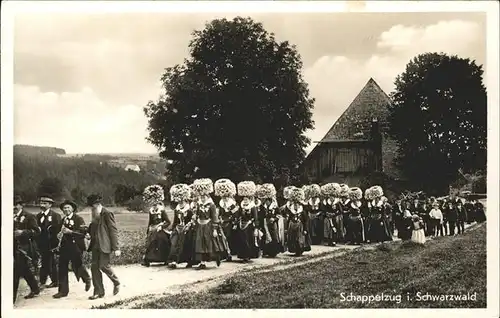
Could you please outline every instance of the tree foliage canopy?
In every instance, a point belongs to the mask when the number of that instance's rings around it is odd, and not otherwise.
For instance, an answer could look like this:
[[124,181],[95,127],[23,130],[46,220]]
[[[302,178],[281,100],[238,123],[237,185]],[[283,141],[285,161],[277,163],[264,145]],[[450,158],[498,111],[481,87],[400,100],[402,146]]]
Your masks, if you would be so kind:
[[162,77],[165,94],[156,102],[150,102],[144,109],[148,119],[149,141],[159,149],[162,157],[173,160],[169,170],[172,178],[177,182],[188,182],[197,177],[207,177],[214,178],[225,177],[237,180],[248,178],[258,182],[286,179],[298,166],[305,156],[305,149],[311,141],[304,135],[306,130],[313,128],[312,111],[314,100],[310,98],[308,88],[301,75],[302,63],[295,47],[286,41],[279,42],[258,23],[249,18],[238,17],[230,21],[225,19],[212,20],[203,30],[194,31],[189,47],[190,55],[182,64],[167,68]]
[[390,117],[391,134],[400,144],[400,152],[397,159],[402,170],[408,178],[428,188],[444,187],[458,175],[458,169],[468,172],[486,168],[487,95],[482,78],[483,72],[482,67],[469,59],[435,53],[425,53],[417,56],[407,64],[405,71],[396,78]]

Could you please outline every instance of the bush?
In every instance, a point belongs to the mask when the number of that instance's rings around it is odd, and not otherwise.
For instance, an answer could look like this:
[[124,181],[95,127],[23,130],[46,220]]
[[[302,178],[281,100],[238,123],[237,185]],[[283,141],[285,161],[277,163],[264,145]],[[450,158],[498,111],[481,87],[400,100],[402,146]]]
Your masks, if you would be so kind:
[[132,199],[127,201],[125,205],[129,211],[142,212],[144,203],[142,197],[142,195],[137,195]]
[[[118,234],[118,238],[120,246],[121,253],[120,257],[111,257],[111,265],[118,265],[137,264],[141,262],[145,251],[146,229],[142,230],[119,230]],[[84,254],[84,264],[90,267],[91,261],[91,252],[89,252]]]

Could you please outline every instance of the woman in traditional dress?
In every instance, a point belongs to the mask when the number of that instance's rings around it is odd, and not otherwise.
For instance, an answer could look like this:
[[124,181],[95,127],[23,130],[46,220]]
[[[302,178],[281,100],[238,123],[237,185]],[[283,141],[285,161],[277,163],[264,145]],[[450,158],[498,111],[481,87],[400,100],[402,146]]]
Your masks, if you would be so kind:
[[251,259],[258,258],[260,246],[259,247],[260,235],[258,219],[258,210],[255,204],[256,186],[254,182],[250,181],[243,181],[237,184],[237,189],[238,195],[242,198],[239,209],[236,214],[237,224],[235,243],[236,254],[240,260],[247,263]]
[[232,261],[232,255],[235,255],[235,246],[236,214],[239,208],[237,203],[234,198],[236,194],[236,186],[230,179],[219,179],[214,183],[215,192],[215,196],[220,197],[219,206],[219,214],[221,222],[221,228],[225,247],[228,253],[226,259],[228,261]]
[[371,189],[371,197],[374,199],[370,203],[370,226],[368,232],[369,240],[372,242],[378,242],[391,241],[392,237],[386,217],[386,206],[384,200],[382,199],[383,195],[383,189],[379,186],[373,186]]
[[290,200],[290,195],[293,188],[296,188],[293,186],[287,186],[283,188],[283,194],[284,204],[279,207],[279,214],[283,216],[284,220],[285,238],[284,244],[285,242],[285,249],[286,251],[287,243],[288,222],[288,208],[292,203]]
[[305,187],[304,191],[306,203],[305,209],[309,215],[310,223],[310,227],[308,230],[310,234],[312,244],[317,245],[321,245],[323,240],[324,220],[324,214],[321,208],[321,187],[317,184],[312,184]]
[[364,235],[365,241],[366,243],[370,243],[369,229],[371,228],[371,221],[372,223],[371,214],[371,201],[373,200],[372,193],[372,189],[371,187],[367,189],[365,189],[364,196],[364,201],[361,208],[361,212],[364,223]]
[[153,185],[146,187],[143,193],[143,200],[145,204],[145,212],[149,213],[149,218],[147,230],[146,249],[142,265],[147,266],[154,262],[162,262],[166,265],[168,261],[168,257],[170,253],[170,236],[167,230],[171,224],[164,205],[164,191],[161,185]]
[[350,231],[349,226],[350,219],[349,217],[351,209],[350,204],[351,200],[349,199],[350,187],[346,184],[340,184],[340,193],[339,191],[340,200],[338,206],[342,216],[342,222],[343,226],[342,231],[338,231],[339,240],[344,243],[347,243],[347,238],[350,236],[349,231]]
[[284,218],[281,214],[276,199],[276,190],[273,184],[267,183],[260,186],[257,192],[257,195],[261,201],[260,210],[263,217],[261,227],[263,233],[262,248],[263,256],[272,257],[276,257],[279,253],[283,253],[285,249],[284,240],[285,235],[284,222]]
[[330,246],[335,246],[338,241],[338,232],[343,233],[343,223],[342,216],[338,207],[339,200],[338,196],[340,192],[340,185],[336,183],[327,183],[321,187],[321,193],[323,198],[322,205],[322,209],[324,213],[323,224],[323,233],[324,241]]
[[411,226],[412,232],[411,241],[418,244],[424,244],[426,240],[425,235],[424,227],[424,223],[421,217],[415,214],[413,215],[412,216],[412,222]]
[[311,250],[311,241],[308,230],[310,228],[308,215],[302,203],[305,198],[302,188],[291,188],[290,197],[291,204],[287,208],[288,216],[287,247],[289,252],[299,256],[306,252]]
[[213,181],[207,178],[194,180],[193,189],[197,195],[198,199],[195,215],[194,238],[194,260],[200,263],[197,269],[206,269],[206,262],[215,261],[217,266],[220,266],[221,259],[227,256],[222,237],[220,235],[220,227],[219,216],[215,205],[210,195],[214,190]]
[[[172,226],[171,241],[171,247],[170,254],[168,258],[170,262],[169,267],[173,269],[177,268],[177,263],[188,263],[188,267],[192,266],[192,252],[193,246],[192,242],[193,230],[193,212],[189,200],[191,196],[191,188],[186,184],[176,184],[171,187],[170,191],[171,201],[176,203],[174,210],[174,218]],[[192,239],[186,240],[187,236]]]
[[347,238],[351,243],[355,245],[359,245],[365,241],[365,235],[364,222],[361,211],[362,205],[361,201],[363,194],[362,190],[358,187],[354,187],[350,189],[349,198],[351,202],[350,206],[349,225],[350,233],[349,231],[350,237]]

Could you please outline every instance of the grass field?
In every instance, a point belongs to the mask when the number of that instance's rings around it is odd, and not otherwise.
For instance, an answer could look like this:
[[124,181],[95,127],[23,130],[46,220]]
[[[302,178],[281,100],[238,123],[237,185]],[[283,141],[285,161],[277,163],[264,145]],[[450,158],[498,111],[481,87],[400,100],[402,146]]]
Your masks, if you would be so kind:
[[[117,265],[136,264],[142,261],[142,253],[144,253],[146,234],[148,219],[148,214],[144,213],[129,212],[124,208],[106,208],[113,212],[117,223],[119,244],[122,252],[121,257],[112,257],[112,264]],[[90,223],[91,217],[89,209],[85,209],[78,213],[84,218],[86,224]],[[84,259],[86,264],[90,264],[91,253],[84,253]],[[38,208],[29,207],[25,210],[32,213],[38,213]],[[173,211],[168,210],[167,213],[171,221],[173,221]],[[62,212],[57,208],[54,210],[62,214]]]
[[[356,251],[334,258],[280,271],[265,273],[247,273],[230,278],[215,288],[203,292],[165,296],[148,303],[140,304],[137,308],[151,309],[156,308],[351,308],[486,308],[486,224],[482,224],[479,228],[456,237],[443,237],[427,242],[425,246],[397,242],[382,245],[371,251]],[[421,296],[427,293],[437,296],[448,295],[476,294],[476,300],[444,300],[425,301]],[[391,299],[384,301],[361,302],[357,301],[346,301],[349,294],[362,296],[391,295]]]

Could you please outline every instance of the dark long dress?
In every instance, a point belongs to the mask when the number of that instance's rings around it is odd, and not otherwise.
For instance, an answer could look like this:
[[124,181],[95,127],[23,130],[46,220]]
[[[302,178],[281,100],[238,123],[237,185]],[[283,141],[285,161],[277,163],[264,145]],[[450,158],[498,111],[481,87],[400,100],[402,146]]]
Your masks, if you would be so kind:
[[[367,233],[368,239],[372,242],[377,242],[392,241],[392,236],[389,229],[389,225],[387,221],[386,214],[386,205],[379,201],[380,202],[372,202],[370,210],[370,220]],[[410,236],[411,238],[411,231]]]
[[223,238],[219,235],[213,237],[214,229],[217,233],[220,229],[219,216],[215,205],[212,200],[207,200],[207,201],[199,203],[196,212],[196,219],[194,231],[195,231],[194,238],[194,259],[201,262],[210,261],[219,261],[227,256],[227,251],[225,250]]
[[253,205],[247,206],[240,206],[240,208],[236,214],[236,219],[238,220],[234,243],[235,245],[235,252],[239,259],[246,260],[259,257],[259,250],[260,248],[258,240],[255,236],[255,230],[258,229],[258,209]]
[[[170,227],[171,223],[166,212],[164,208],[158,212],[160,213],[149,213],[149,219],[147,233],[146,246],[146,250],[144,259],[145,263],[158,262],[167,262],[169,258],[171,244],[170,239],[170,235],[165,231]],[[161,226],[161,230],[157,231],[157,226]]]
[[339,203],[338,202],[338,206],[341,212],[342,218],[342,222],[344,230],[343,231],[343,236],[339,239],[343,242],[346,243],[351,235],[349,226],[350,224],[350,218],[351,206],[350,208],[351,200],[349,199],[341,199]]
[[311,239],[309,233],[306,231],[310,228],[309,222],[309,218],[307,212],[303,208],[301,204],[299,204],[296,211],[294,205],[289,205],[287,210],[288,214],[287,247],[288,251],[295,254],[299,256],[303,254],[303,252],[311,251]]
[[238,210],[238,205],[234,203],[227,206],[223,205],[221,200],[219,211],[219,213],[221,220],[221,228],[227,241],[229,253],[231,255],[236,255],[235,241],[236,233],[236,224],[237,226],[236,217],[236,213]]
[[339,234],[342,239],[343,237],[344,229],[342,215],[340,212],[338,205],[338,200],[327,199],[322,201],[322,210],[324,211],[323,226],[323,236],[325,241],[330,245],[335,245],[339,240]]
[[174,220],[172,225],[171,242],[171,248],[168,260],[173,262],[180,263],[188,262],[188,264],[192,264],[193,248],[193,237],[194,233],[193,222],[191,222],[193,216],[193,212],[188,202],[186,205],[184,206],[177,205],[174,211]]
[[264,256],[273,257],[280,253],[283,253],[285,249],[284,240],[284,221],[283,217],[280,213],[280,210],[275,202],[271,201],[272,202],[265,202],[260,205],[260,211],[263,216],[262,221],[262,232],[264,233],[263,240],[262,248]]
[[350,231],[348,232],[349,236],[347,239],[353,244],[360,244],[365,241],[365,237],[364,232],[365,234],[363,215],[362,217],[361,209],[362,205],[361,201],[351,202],[350,208],[349,221],[349,227]]
[[401,204],[397,205],[397,204],[392,207],[393,220],[394,228],[397,232],[398,239],[399,238],[401,238],[401,233],[403,229],[403,215],[404,209],[402,205]]
[[308,201],[308,203],[305,208],[309,216],[310,222],[310,226],[308,232],[310,233],[312,244],[317,245],[321,244],[323,240],[324,234],[324,215],[321,202],[319,198],[313,198]]
[[350,199],[340,199],[336,205],[335,220],[336,225],[337,229],[337,237],[339,242],[346,242],[349,235],[348,233],[349,231],[348,227],[350,222],[349,221],[350,209],[351,211],[350,204],[351,203]]

